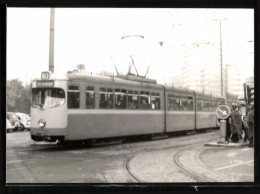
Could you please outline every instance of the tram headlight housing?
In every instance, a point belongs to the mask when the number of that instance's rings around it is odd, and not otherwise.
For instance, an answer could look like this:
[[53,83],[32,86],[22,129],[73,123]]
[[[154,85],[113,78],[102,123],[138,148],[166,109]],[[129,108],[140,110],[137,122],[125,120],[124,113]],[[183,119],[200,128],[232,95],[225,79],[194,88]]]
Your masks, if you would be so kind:
[[45,127],[46,123],[46,122],[44,119],[40,119],[38,122],[38,124],[41,128]]

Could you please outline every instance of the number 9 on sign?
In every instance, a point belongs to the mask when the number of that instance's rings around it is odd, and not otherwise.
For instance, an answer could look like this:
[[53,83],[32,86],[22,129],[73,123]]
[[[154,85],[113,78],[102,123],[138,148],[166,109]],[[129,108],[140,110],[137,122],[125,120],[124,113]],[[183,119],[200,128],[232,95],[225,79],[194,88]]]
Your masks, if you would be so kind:
[[49,79],[49,77],[50,73],[48,72],[42,72],[41,77],[41,79],[46,79],[44,80]]

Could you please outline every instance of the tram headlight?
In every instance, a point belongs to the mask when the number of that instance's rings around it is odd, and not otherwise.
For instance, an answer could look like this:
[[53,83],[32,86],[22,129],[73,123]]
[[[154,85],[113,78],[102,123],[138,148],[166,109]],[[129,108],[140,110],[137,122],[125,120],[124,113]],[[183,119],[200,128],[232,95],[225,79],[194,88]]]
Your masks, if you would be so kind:
[[45,127],[46,123],[46,122],[44,119],[40,119],[38,122],[38,124],[41,128]]

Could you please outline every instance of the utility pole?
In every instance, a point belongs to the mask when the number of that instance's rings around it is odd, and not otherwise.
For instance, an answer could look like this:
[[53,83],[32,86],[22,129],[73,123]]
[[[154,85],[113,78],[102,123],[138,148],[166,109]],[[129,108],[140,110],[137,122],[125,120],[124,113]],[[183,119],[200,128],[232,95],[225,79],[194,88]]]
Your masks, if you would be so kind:
[[219,21],[220,29],[220,59],[221,73],[221,96],[224,96],[223,91],[223,64],[222,49],[222,33],[221,24],[221,20]]
[[50,23],[50,35],[49,50],[49,71],[53,73],[54,71],[54,26],[55,12],[55,8],[51,8]]
[[224,96],[224,91],[223,76],[223,60],[222,45],[222,21],[226,21],[228,19],[226,18],[223,18],[219,19],[214,19],[211,21],[215,21],[219,22],[219,35],[220,39],[219,37],[220,41],[219,39],[220,45],[220,72],[221,88],[221,96],[225,97],[227,95],[225,94]]

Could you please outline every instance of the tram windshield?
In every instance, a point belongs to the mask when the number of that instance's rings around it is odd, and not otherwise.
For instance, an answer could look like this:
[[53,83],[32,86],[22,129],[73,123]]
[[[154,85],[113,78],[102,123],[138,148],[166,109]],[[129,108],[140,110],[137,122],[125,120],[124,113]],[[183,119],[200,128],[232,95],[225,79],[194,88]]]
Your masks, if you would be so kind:
[[65,93],[63,89],[57,88],[33,88],[32,91],[32,106],[38,108],[48,108],[57,107],[63,105],[65,101]]

